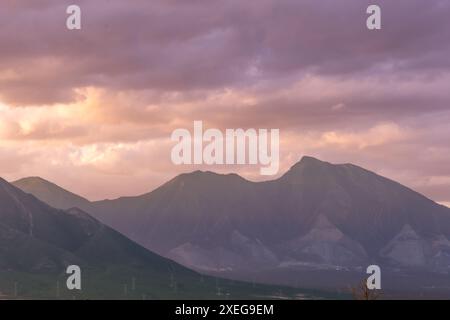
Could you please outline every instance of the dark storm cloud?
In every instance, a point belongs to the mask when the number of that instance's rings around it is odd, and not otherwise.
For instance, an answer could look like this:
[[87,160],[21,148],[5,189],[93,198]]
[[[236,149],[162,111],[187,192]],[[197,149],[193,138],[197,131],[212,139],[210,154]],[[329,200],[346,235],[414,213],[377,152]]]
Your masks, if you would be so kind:
[[281,79],[308,73],[345,76],[349,77],[365,73],[375,76],[379,73],[394,73],[423,74],[445,72],[449,70],[450,6],[449,1],[376,1],[382,7],[383,29],[379,32],[370,32],[365,27],[367,1],[352,0],[338,1],[256,1],[136,1],[130,2],[109,0],[85,1],[75,1],[82,7],[82,31],[69,31],[65,29],[65,8],[74,1],[8,1],[0,3],[0,18],[2,25],[0,32],[0,94],[3,100],[11,104],[43,104],[72,101],[77,98],[74,88],[96,86],[115,90],[138,89],[155,89],[168,91],[207,90],[227,87],[240,88],[270,81],[280,83]]

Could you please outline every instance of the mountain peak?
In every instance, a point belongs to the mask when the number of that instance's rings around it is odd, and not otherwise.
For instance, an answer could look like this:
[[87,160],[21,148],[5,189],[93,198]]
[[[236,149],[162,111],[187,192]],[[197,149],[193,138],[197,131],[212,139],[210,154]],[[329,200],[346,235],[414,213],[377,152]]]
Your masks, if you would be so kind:
[[27,176],[29,177],[25,177],[17,180],[18,181],[44,181],[49,182],[43,178],[42,178],[39,176]]
[[53,183],[41,177],[37,176],[28,176],[30,177],[25,177],[12,182],[10,183],[20,188],[22,186],[40,186],[53,187],[60,188],[60,187]]
[[13,182],[11,184],[25,192],[32,194],[40,200],[56,208],[65,210],[75,206],[84,210],[89,207],[89,201],[86,199],[62,188],[54,183],[46,180],[40,177],[35,176],[33,177],[26,177]]
[[205,171],[197,170],[189,173],[183,173],[174,178],[172,181],[183,182],[193,182],[195,183],[208,181],[209,182],[233,181],[240,180],[238,181],[246,180],[237,174],[233,173],[223,174],[210,171]]
[[327,163],[325,162],[320,160],[314,157],[305,155],[306,156],[303,156],[299,162],[300,163]]
[[295,169],[299,167],[310,166],[315,166],[319,167],[324,166],[329,166],[334,164],[331,164],[331,163],[323,161],[311,156],[303,156],[300,161],[299,161],[291,167],[291,169]]
[[316,158],[309,156],[303,156],[300,161],[294,164],[282,177],[299,177],[305,174],[310,174],[314,175],[318,174],[323,171],[325,171],[329,168],[336,166],[330,163],[322,161]]

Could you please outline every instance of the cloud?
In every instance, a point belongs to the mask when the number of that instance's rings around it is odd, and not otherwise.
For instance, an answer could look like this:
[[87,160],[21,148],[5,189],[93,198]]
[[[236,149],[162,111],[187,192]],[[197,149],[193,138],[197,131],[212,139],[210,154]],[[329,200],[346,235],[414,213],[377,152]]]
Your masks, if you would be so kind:
[[[379,33],[365,29],[366,9],[370,2],[365,0],[324,1],[262,0],[257,2],[241,1],[198,0],[189,2],[174,0],[134,0],[132,4],[117,0],[77,1],[82,9],[82,31],[71,32],[65,28],[66,8],[72,1],[43,1],[7,0],[0,3],[0,154],[1,174],[10,180],[24,176],[40,175],[93,199],[136,194],[148,191],[181,172],[198,169],[194,166],[176,167],[170,163],[170,134],[174,128],[192,128],[193,120],[203,120],[205,126],[217,128],[279,128],[282,136],[280,174],[306,153],[333,162],[353,162],[400,181],[437,200],[450,202],[450,193],[446,178],[450,175],[450,147],[446,139],[450,134],[449,84],[450,80],[450,3],[445,0],[380,0],[384,25]],[[200,169],[239,173],[259,181],[258,168],[244,166],[204,167]]]
[[354,76],[361,74],[401,73],[407,75],[417,71],[427,74],[449,71],[449,24],[450,4],[445,1],[381,1],[384,21],[382,32],[370,32],[364,28],[368,1],[346,0],[337,7],[333,1],[260,1],[256,4],[239,1],[197,1],[188,5],[178,1],[135,1],[132,6],[119,0],[79,1],[83,14],[83,29],[76,33],[65,29],[65,7],[71,2],[63,0],[56,2],[43,2],[42,6],[21,1],[17,4],[1,3],[0,18],[5,26],[0,31],[0,42],[6,44],[0,48],[0,95],[3,101],[11,105],[41,105],[73,102],[78,98],[77,89],[94,86],[112,90],[142,90],[155,89],[165,91],[212,90],[225,87],[233,88],[271,82],[277,85],[288,78],[303,74]]
[[341,147],[363,149],[369,147],[381,145],[398,141],[399,140],[407,138],[408,134],[401,130],[398,125],[391,123],[383,123],[376,126],[363,133],[340,133],[335,131],[325,132],[322,134],[318,142],[321,145],[327,146],[328,145],[335,145]]

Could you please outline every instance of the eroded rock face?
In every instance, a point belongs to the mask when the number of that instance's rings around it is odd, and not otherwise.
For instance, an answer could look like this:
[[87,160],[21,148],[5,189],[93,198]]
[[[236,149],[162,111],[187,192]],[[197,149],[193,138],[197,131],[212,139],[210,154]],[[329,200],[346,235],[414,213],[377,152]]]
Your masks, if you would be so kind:
[[381,250],[381,256],[382,256],[388,259],[393,263],[401,266],[412,267],[424,267],[427,263],[427,258],[431,253],[430,243],[417,234],[410,225],[405,225],[397,235],[390,241],[386,247]]
[[286,244],[293,252],[296,260],[310,261],[340,266],[359,266],[367,260],[367,255],[363,247],[358,243],[345,235],[322,214],[317,219],[311,230],[305,235]]
[[419,235],[411,226],[407,224],[400,231],[380,252],[380,256],[387,259],[391,264],[403,267],[421,268],[441,272],[446,272],[450,270],[450,241],[443,235],[434,235],[430,237]]
[[433,240],[431,244],[432,250],[432,255],[431,260],[429,265],[431,269],[440,272],[450,272],[450,242],[444,235],[440,235]]
[[268,248],[256,239],[252,240],[239,233],[236,229],[231,234],[227,247],[221,246],[214,246],[206,248],[202,246],[190,243],[186,243],[170,251],[168,257],[180,263],[194,268],[199,270],[212,271],[230,271],[236,269],[240,269],[253,270],[259,268],[262,264],[267,268],[278,266],[279,261],[275,254]]

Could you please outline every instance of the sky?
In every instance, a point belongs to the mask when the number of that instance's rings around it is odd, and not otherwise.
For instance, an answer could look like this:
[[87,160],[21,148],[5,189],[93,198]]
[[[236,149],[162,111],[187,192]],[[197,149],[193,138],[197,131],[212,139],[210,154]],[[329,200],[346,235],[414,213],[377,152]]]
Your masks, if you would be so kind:
[[[335,163],[353,163],[400,182],[443,204],[450,205],[450,2],[446,0],[340,0],[262,0],[258,1],[180,0],[125,1],[117,0],[41,0],[37,1],[2,0],[0,4],[0,176],[10,181],[27,176],[40,176],[91,200],[141,194],[152,190],[180,173],[200,169],[224,173],[235,172],[253,181],[272,179],[284,173],[304,155]],[[194,120],[201,120],[208,128],[273,128],[280,129],[280,171],[275,177],[260,176],[258,166],[175,166],[170,159],[172,131],[177,128],[192,129]],[[377,3],[382,9],[382,30],[371,31],[366,28],[366,7]],[[71,31],[66,28],[66,7],[72,4],[80,5],[82,12],[82,30]]]

